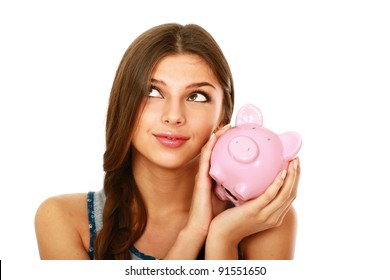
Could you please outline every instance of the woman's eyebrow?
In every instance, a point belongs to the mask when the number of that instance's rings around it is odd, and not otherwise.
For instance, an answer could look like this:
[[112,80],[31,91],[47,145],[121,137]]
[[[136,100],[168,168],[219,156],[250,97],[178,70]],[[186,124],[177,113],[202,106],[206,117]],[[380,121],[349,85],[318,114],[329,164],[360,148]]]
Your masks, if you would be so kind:
[[207,82],[200,82],[198,83],[194,83],[187,86],[186,88],[191,88],[198,87],[209,86],[215,89],[217,88],[212,84]]
[[[185,87],[188,89],[189,88],[194,88],[198,87],[209,86],[215,89],[217,88],[212,84],[208,82],[196,82],[198,83],[193,83]],[[166,83],[164,81],[151,78],[151,83],[158,84],[162,84],[160,85],[166,86]]]
[[161,84],[165,86],[166,86],[166,83],[164,81],[155,79],[152,78],[151,81],[151,83],[157,84]]

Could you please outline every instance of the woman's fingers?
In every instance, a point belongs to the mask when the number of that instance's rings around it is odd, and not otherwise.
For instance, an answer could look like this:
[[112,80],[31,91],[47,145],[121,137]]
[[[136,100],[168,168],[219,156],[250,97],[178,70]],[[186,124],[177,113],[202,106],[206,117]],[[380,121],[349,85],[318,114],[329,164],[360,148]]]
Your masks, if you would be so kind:
[[230,129],[232,127],[230,126],[232,125],[228,124],[223,127],[215,131],[216,136],[219,137],[224,133]]
[[239,206],[232,208],[226,210],[217,216],[213,221],[217,226],[216,227],[219,231],[224,232],[224,236],[230,238],[234,241],[241,240],[245,237],[258,232],[263,231],[281,225],[293,202],[296,196],[298,183],[300,174],[299,158],[290,162],[287,171],[281,171],[274,181],[262,195]]
[[219,137],[231,127],[230,125],[226,125],[226,126],[212,134],[210,138],[206,144],[203,147],[201,151],[199,163],[199,168],[198,172],[197,177],[201,177],[207,181],[211,181],[211,178],[209,177],[210,161],[212,150],[218,138]]
[[203,175],[208,174],[209,169],[210,165],[210,160],[212,149],[216,142],[217,138],[214,132],[208,141],[203,147],[201,151],[199,163],[199,169],[198,174]]
[[295,159],[289,163],[288,172],[282,188],[281,189],[279,193],[273,202],[273,203],[282,205],[286,203],[290,204],[296,197],[297,193],[297,189],[299,181],[300,174],[300,170],[299,159],[297,158]]
[[260,209],[264,208],[267,204],[275,204],[279,205],[292,198],[295,198],[297,192],[297,188],[298,184],[300,171],[299,159],[297,158],[290,162],[288,167],[288,171],[282,170],[278,175],[274,181],[262,195],[255,199],[257,202]]
[[277,177],[267,190],[262,195],[255,199],[247,202],[241,206],[251,208],[250,212],[253,216],[257,216],[258,222],[265,228],[270,228],[281,224],[285,215],[290,207],[296,196],[300,172],[299,159],[292,160],[288,167],[288,171],[281,171]]
[[264,208],[273,201],[278,194],[284,183],[287,174],[287,170],[282,170],[277,176],[274,181],[266,190],[263,194],[256,198],[252,200],[245,203],[246,204],[252,204],[252,203],[257,205],[257,209],[260,210]]
[[199,162],[199,166],[197,174],[195,178],[195,183],[192,200],[191,211],[192,217],[196,217],[200,219],[200,222],[204,222],[209,223],[213,213],[212,206],[212,180],[209,174],[210,164],[210,160],[212,149],[218,137],[213,133],[209,140],[203,147],[200,154]]

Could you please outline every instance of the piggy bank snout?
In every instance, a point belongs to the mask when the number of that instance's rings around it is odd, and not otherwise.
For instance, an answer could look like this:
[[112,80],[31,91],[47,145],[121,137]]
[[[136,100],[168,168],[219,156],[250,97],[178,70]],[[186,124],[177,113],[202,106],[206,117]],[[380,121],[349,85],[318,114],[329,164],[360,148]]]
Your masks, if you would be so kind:
[[244,136],[237,136],[232,139],[229,143],[228,148],[229,153],[236,161],[244,163],[249,163],[254,161],[257,157],[259,153],[259,149],[255,141],[253,141],[250,137]]

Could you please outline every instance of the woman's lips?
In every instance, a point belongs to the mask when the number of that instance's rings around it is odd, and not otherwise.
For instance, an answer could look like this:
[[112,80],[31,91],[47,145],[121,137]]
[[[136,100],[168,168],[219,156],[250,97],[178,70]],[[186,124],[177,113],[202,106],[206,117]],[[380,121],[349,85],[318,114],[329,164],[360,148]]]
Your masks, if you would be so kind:
[[160,133],[158,134],[154,134],[154,135],[159,142],[163,145],[170,148],[177,148],[181,146],[186,143],[186,141],[190,138],[182,135],[170,133]]

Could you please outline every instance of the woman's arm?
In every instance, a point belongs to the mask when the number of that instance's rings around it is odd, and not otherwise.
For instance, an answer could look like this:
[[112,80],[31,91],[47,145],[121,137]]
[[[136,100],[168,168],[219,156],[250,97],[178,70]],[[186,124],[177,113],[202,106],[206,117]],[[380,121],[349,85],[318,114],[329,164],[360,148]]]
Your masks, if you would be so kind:
[[292,206],[284,218],[281,225],[258,233],[245,238],[240,244],[243,253],[244,259],[251,260],[290,260],[294,258],[297,223],[297,219],[296,212]]
[[216,141],[217,137],[214,133],[212,136],[202,149],[199,160],[199,167],[198,174],[196,175],[191,207],[189,213],[189,217],[186,225],[179,234],[173,246],[164,259],[196,259],[197,256],[206,239],[209,229],[210,223],[214,215],[213,211],[212,180],[208,174],[210,157],[212,148]]
[[230,128],[229,124],[212,136],[202,149],[199,160],[199,168],[196,176],[189,217],[186,225],[179,234],[174,244],[164,259],[196,259],[206,240],[209,230],[210,223],[212,219],[226,208],[226,203],[219,200],[212,191],[212,187],[213,181],[209,175],[211,151],[219,135],[220,135]]
[[58,259],[63,260],[90,259],[87,252],[88,240],[89,237],[86,194],[78,194],[76,195],[68,195],[52,197],[44,201],[39,207],[36,213],[35,220],[35,228],[39,252],[41,259]]
[[[293,259],[294,255],[297,224],[297,219],[295,211],[292,206],[284,218],[281,225],[273,228],[256,233],[245,238],[241,241],[239,245],[244,259],[249,260],[284,260]],[[226,243],[229,241],[220,239],[213,242],[213,246],[208,246],[208,250],[216,251],[221,255],[217,258],[234,259],[238,259],[238,245],[234,242],[230,244]]]
[[179,234],[174,244],[167,254],[163,259],[166,260],[195,260],[197,257],[203,245],[205,240],[205,236],[200,233],[196,233],[190,229],[186,227]]
[[286,214],[289,210],[293,201],[296,196],[300,173],[300,167],[298,158],[290,162],[288,169],[281,172],[264,194],[237,207],[231,208],[226,210],[221,213],[221,201],[215,203],[214,198],[215,196],[212,189],[212,180],[209,174],[211,151],[219,135],[226,131],[230,127],[226,127],[210,138],[206,145],[202,149],[199,162],[199,168],[195,183],[192,203],[188,221],[186,226],[179,235],[174,245],[168,254],[166,258],[175,259],[191,259],[195,258],[204,241],[206,241],[206,259],[238,259],[238,244],[245,238],[281,225]]

